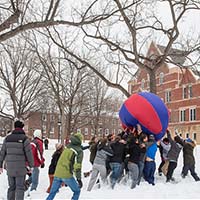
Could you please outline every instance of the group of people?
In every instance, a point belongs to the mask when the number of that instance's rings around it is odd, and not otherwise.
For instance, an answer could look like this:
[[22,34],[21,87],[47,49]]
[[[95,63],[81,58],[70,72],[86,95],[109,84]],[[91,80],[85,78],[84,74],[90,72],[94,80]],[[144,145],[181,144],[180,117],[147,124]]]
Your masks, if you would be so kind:
[[[61,186],[68,186],[73,192],[72,200],[78,200],[80,195],[81,189],[83,185],[81,178],[82,170],[83,150],[89,148],[90,152],[90,160],[92,167],[90,178],[86,191],[91,191],[96,183],[99,188],[101,183],[109,184],[113,190],[116,184],[123,181],[130,183],[130,188],[133,189],[139,184],[142,178],[151,185],[155,185],[155,179],[156,165],[155,158],[157,150],[159,147],[161,158],[161,162],[158,168],[158,174],[166,176],[166,182],[171,182],[175,181],[173,175],[174,171],[177,166],[178,157],[183,148],[183,167],[181,175],[185,179],[189,170],[195,181],[199,181],[200,179],[195,171],[195,159],[193,153],[195,146],[195,142],[188,138],[184,139],[177,135],[173,138],[167,129],[166,136],[160,141],[156,141],[154,135],[149,135],[143,132],[139,124],[134,129],[127,129],[117,135],[111,134],[102,138],[92,137],[87,147],[82,146],[83,137],[81,133],[76,133],[71,135],[67,144],[56,144],[56,149],[52,156],[48,171],[49,179],[49,186],[46,191],[48,194],[46,200],[53,200]],[[39,167],[43,168],[45,160],[43,156],[43,144],[41,130],[38,129],[34,131],[32,141],[27,137],[23,129],[24,123],[18,120],[14,124],[14,129],[4,140],[0,153],[0,173],[2,173],[4,163],[7,171],[9,188],[8,187],[7,200],[24,200],[25,183],[30,184],[30,191],[36,190],[38,185],[39,171]],[[24,180],[28,173],[29,177],[28,180]],[[44,149],[48,149],[47,145]]]
[[175,178],[173,176],[174,171],[177,167],[177,163],[180,152],[183,150],[183,167],[181,175],[184,179],[187,175],[189,170],[195,181],[199,181],[200,179],[195,170],[195,159],[193,151],[196,145],[194,141],[189,138],[183,139],[177,133],[173,139],[168,129],[166,132],[166,137],[159,141],[155,141],[154,135],[146,135],[138,124],[137,127],[132,129],[126,130],[116,136],[111,134],[106,138],[102,138],[98,141],[96,137],[92,138],[90,142],[90,161],[93,166],[90,179],[87,190],[91,191],[95,184],[99,184],[98,173],[100,176],[100,180],[105,183],[110,182],[111,187],[113,190],[116,184],[123,180],[130,180],[130,188],[132,189],[139,185],[142,178],[150,184],[155,186],[155,178],[156,166],[155,157],[158,148],[160,150],[161,162],[158,168],[158,174],[166,176],[166,182],[175,182]]

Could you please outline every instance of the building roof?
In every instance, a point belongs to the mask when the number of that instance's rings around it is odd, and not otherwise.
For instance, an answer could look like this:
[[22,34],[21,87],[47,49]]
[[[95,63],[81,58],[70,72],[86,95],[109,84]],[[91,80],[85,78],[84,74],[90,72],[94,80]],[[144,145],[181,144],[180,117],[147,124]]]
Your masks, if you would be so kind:
[[[173,62],[179,65],[182,65],[183,66],[184,62],[185,64],[186,58],[184,52],[185,54],[185,52],[181,50],[173,48],[172,47],[169,51],[169,56],[172,60]],[[161,52],[162,53],[164,53],[164,51],[166,47],[165,47],[161,45],[157,45],[157,46]]]

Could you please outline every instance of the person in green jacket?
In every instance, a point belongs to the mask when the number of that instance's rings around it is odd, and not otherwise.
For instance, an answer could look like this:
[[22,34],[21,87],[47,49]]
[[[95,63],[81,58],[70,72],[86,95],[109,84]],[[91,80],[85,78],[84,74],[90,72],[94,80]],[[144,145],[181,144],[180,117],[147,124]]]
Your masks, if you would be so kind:
[[63,182],[68,186],[70,187],[70,188],[73,192],[72,200],[78,200],[80,195],[80,189],[82,186],[81,175],[81,171],[83,156],[83,152],[81,144],[82,142],[83,137],[81,133],[74,133],[70,138],[71,141],[64,150],[61,155],[58,161],[55,171],[54,178],[50,192],[46,200],[53,200],[60,187]]

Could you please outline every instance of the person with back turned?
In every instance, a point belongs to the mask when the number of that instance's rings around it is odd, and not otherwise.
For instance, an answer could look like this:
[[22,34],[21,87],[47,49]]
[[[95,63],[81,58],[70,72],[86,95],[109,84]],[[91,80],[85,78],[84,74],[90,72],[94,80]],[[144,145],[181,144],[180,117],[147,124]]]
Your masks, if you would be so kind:
[[10,200],[24,200],[24,196],[25,188],[24,184],[25,182],[25,178],[27,171],[27,167],[33,168],[34,162],[32,154],[30,142],[23,129],[24,125],[20,120],[16,120],[14,124],[14,129],[11,134],[7,135],[5,139],[4,140],[0,153],[0,175],[3,171],[3,164],[4,160],[6,163],[6,167],[8,178],[8,185],[9,185],[7,193],[7,199]]

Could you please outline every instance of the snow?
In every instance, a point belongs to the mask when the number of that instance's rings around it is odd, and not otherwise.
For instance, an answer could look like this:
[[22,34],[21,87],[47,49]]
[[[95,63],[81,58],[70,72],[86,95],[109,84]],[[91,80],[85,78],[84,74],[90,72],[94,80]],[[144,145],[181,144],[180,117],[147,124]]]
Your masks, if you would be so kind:
[[[182,167],[183,160],[181,152],[179,158],[178,165],[174,173],[175,180],[179,180],[177,184],[167,183],[165,181],[165,176],[158,176],[157,171],[155,175],[156,181],[155,180],[156,185],[154,186],[150,185],[142,180],[141,184],[134,189],[130,189],[129,185],[117,184],[113,191],[108,185],[102,185],[100,189],[95,186],[91,192],[86,191],[88,185],[89,177],[85,178],[82,178],[83,183],[83,187],[81,191],[80,199],[115,199],[199,199],[199,194],[200,182],[195,182],[190,174],[183,180],[180,175]],[[46,160],[45,164],[45,168],[41,169],[40,170],[39,185],[37,191],[31,192],[31,198],[27,198],[27,191],[25,194],[25,199],[30,199],[34,200],[45,199],[48,195],[46,192],[49,183],[48,176],[48,167],[50,163],[52,153],[54,152],[56,140],[50,140],[49,150],[45,150],[44,155]],[[8,186],[7,179],[6,171],[4,170],[3,174],[0,175],[0,200],[6,199],[6,195]],[[71,199],[72,194],[71,190],[67,187],[62,187],[57,195],[56,194],[55,200],[62,200]],[[91,170],[91,165],[89,162],[89,150],[84,150],[83,172]],[[199,157],[200,153],[200,146],[197,146],[194,153],[196,160],[196,171],[200,176],[200,161]],[[160,158],[159,151],[157,151],[156,158],[156,164],[158,168],[160,162]],[[0,144],[2,140],[0,137]]]

